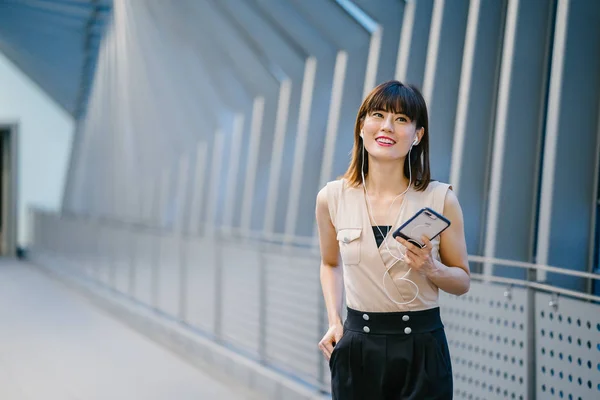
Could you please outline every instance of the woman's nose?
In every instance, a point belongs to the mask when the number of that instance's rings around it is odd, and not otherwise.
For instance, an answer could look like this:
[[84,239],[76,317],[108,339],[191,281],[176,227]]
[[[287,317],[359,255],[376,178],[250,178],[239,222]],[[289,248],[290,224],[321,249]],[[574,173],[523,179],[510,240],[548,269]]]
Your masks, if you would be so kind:
[[385,118],[384,118],[382,122],[382,130],[385,130],[390,132],[393,131],[393,123],[392,118],[393,117],[389,116]]

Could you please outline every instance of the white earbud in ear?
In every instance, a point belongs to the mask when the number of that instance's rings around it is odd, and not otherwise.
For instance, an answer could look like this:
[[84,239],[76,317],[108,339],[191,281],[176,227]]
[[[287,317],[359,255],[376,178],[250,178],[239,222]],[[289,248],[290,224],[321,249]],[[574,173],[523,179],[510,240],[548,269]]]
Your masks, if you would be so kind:
[[364,139],[364,135],[363,131],[361,131],[360,136],[360,137]]
[[413,146],[418,144],[418,137],[416,138],[415,139],[412,144]]

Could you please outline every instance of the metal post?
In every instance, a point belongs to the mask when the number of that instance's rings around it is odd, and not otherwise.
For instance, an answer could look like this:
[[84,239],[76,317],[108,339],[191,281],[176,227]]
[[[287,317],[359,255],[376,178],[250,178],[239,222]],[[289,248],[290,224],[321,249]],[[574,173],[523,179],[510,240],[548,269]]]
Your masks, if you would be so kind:
[[155,186],[155,192],[153,198],[153,210],[152,214],[154,225],[155,244],[153,247],[154,252],[153,259],[151,285],[151,300],[152,306],[158,310],[159,281],[159,274],[162,240],[162,209],[165,205],[161,203],[162,198],[161,193],[165,186],[166,176],[166,170],[164,170],[159,179],[159,184]]
[[[214,330],[215,340],[219,342],[222,340],[222,298],[223,294],[222,273],[223,268],[222,255],[222,249],[220,237],[220,233],[216,228],[216,212],[219,195],[219,186],[220,180],[219,178],[222,165],[222,156],[224,148],[224,136],[222,132],[217,131],[214,140],[214,146],[212,156],[211,175],[212,173],[209,191],[207,212],[205,220],[207,225],[207,239],[215,241],[212,246],[215,250],[215,271],[214,326]],[[238,123],[243,122],[240,116]]]
[[106,240],[108,241],[107,245],[110,252],[108,255],[107,275],[107,284],[112,289],[116,290],[117,280],[117,269],[119,258],[118,251],[120,242],[114,233],[110,231],[110,227],[107,227],[107,232],[105,232]]
[[222,342],[222,322],[223,300],[223,261],[222,252],[223,252],[220,232],[213,230],[212,240],[214,241],[215,255],[215,296],[214,303],[215,301],[214,319],[214,334],[217,342]]
[[174,219],[173,232],[176,238],[178,244],[179,252],[179,299],[178,312],[180,320],[184,321],[186,319],[187,309],[187,242],[185,236],[185,221],[186,189],[189,179],[189,162],[188,157],[184,155],[180,160],[179,164],[177,185],[175,214]]
[[[526,389],[528,399],[535,399],[536,398],[536,330],[537,332],[535,318],[537,311],[535,298],[536,290],[528,286],[527,291],[527,307],[526,312],[528,351],[528,364],[526,369],[527,373],[527,381],[529,385]],[[531,281],[536,281],[536,269],[529,269],[527,272],[528,280]]]
[[258,317],[259,323],[258,351],[260,362],[267,365],[267,306],[268,302],[266,268],[265,251],[264,245],[259,244],[258,248],[259,266],[259,313]]
[[130,217],[131,215],[130,223],[124,229],[129,231],[129,288],[128,292],[131,298],[135,298],[136,276],[136,262],[137,234],[135,223],[136,218],[134,217],[136,208],[141,208],[141,206],[136,199],[137,190],[139,186],[130,188],[128,192],[130,194],[128,203],[131,210]]
[[[317,326],[318,332],[317,337],[320,338],[326,333],[327,327],[325,323],[326,316],[326,306],[324,296],[320,295],[318,298],[318,321]],[[327,372],[324,367],[324,363],[322,357],[317,357],[317,362],[318,380],[321,387],[321,391],[324,391],[325,387],[325,375]],[[317,348],[315,351],[320,352]]]

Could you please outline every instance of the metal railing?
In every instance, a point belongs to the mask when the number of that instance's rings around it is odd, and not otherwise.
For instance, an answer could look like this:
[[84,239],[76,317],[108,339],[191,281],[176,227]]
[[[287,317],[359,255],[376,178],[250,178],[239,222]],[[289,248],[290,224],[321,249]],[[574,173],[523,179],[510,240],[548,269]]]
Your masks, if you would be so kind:
[[[204,230],[203,236],[187,235],[139,223],[64,215],[35,211],[32,253],[38,260],[57,263],[68,273],[83,275],[194,328],[211,339],[325,392],[329,390],[329,370],[316,345],[326,330],[327,320],[320,287],[318,246],[313,238],[293,238],[224,228]],[[564,392],[583,398],[595,398],[600,392],[600,364],[588,371],[590,386],[566,379],[556,383],[540,369],[544,358],[540,346],[548,333],[537,328],[546,313],[559,313],[562,308],[570,315],[586,308],[588,317],[583,325],[592,327],[579,334],[597,344],[595,359],[591,353],[589,362],[596,363],[600,356],[600,297],[549,285],[543,282],[474,274],[471,291],[460,297],[442,294],[440,300],[453,360],[457,398],[485,399],[494,398],[546,398],[541,394],[553,384],[564,383]],[[600,279],[600,275],[516,261],[470,256],[470,261],[550,272],[596,280]],[[472,346],[482,340],[478,348],[495,347],[502,339],[508,346],[484,364],[485,356]],[[512,373],[503,360],[516,360],[523,365],[514,367]],[[546,369],[558,370],[567,359],[552,359],[555,365]],[[466,344],[465,332],[482,332]],[[574,341],[566,351],[576,352],[578,346]],[[489,331],[481,323],[489,317]],[[520,347],[511,348],[510,343],[521,343]],[[495,371],[491,378],[483,371]],[[517,378],[514,368],[521,373]],[[480,379],[472,378],[484,373]]]

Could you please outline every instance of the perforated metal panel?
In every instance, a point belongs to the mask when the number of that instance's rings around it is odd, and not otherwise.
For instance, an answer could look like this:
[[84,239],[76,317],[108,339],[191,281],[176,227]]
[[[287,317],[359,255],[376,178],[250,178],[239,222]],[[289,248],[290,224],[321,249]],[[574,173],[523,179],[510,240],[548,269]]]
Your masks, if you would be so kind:
[[536,325],[536,388],[537,394],[540,399],[562,398],[572,400],[588,400],[600,398],[600,305],[563,298],[558,299],[556,308],[550,306],[551,295],[543,293],[537,293],[535,297],[536,305],[535,321]]
[[476,282],[472,282],[469,293],[459,297],[440,292],[440,303],[443,321],[445,326],[451,354],[454,378],[455,398],[472,400],[507,399],[527,400],[528,381],[527,376],[528,355],[527,296],[526,289],[514,288],[505,296],[506,287]]

